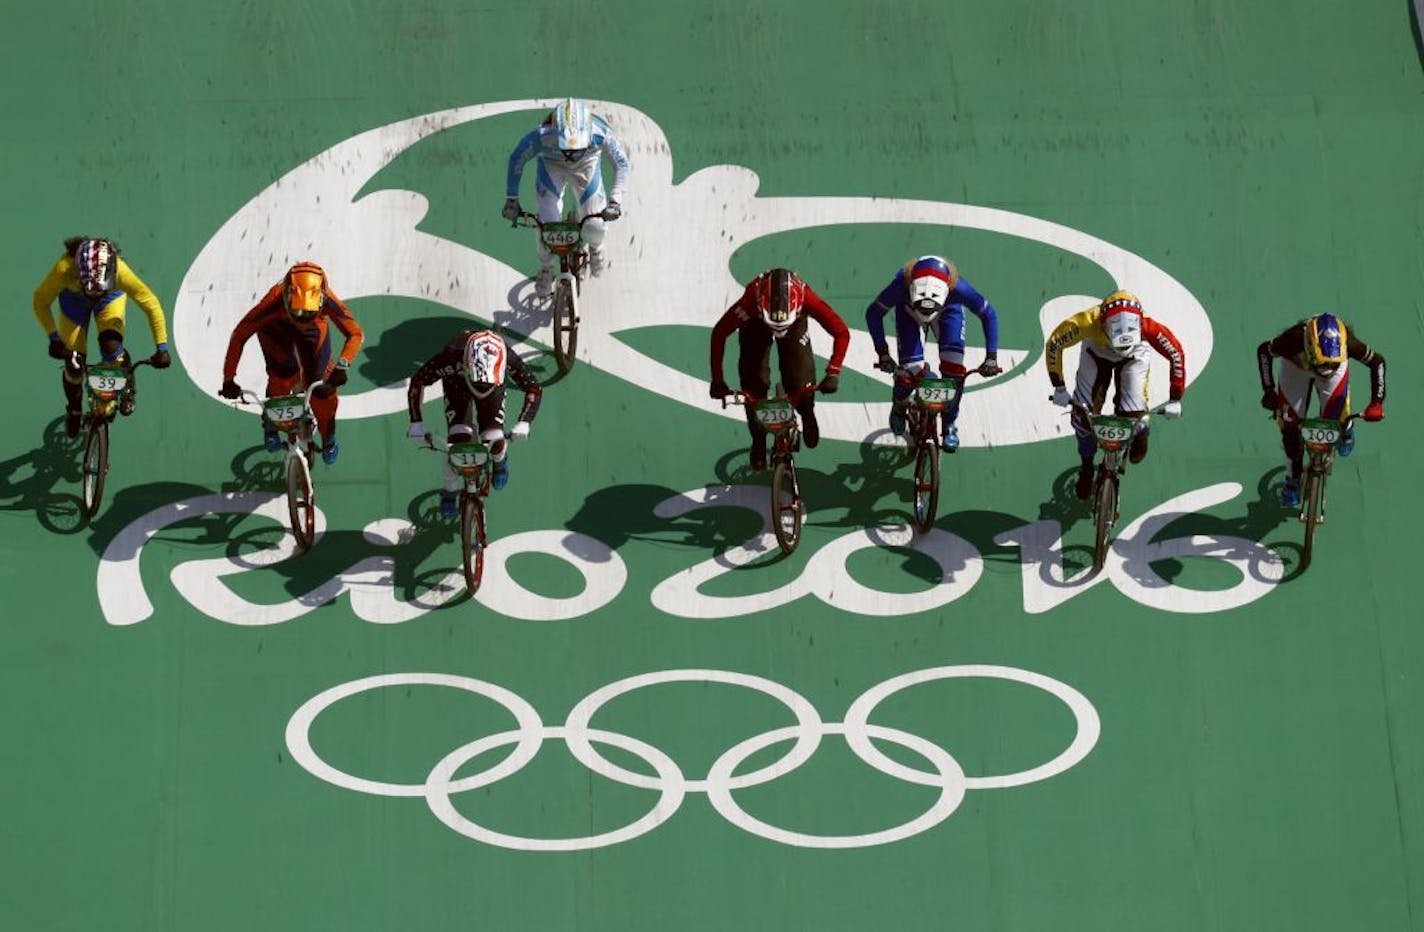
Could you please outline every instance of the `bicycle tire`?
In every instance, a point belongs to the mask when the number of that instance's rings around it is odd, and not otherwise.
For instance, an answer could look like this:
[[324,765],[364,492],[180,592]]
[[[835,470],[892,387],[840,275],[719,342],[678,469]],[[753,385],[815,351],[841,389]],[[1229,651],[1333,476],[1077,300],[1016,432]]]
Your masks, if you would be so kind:
[[[787,456],[777,459],[774,468],[771,487],[772,525],[780,549],[786,554],[791,554],[797,547],[801,534],[803,519],[802,508],[793,461]],[[789,494],[782,500],[789,483]]]
[[922,438],[917,444],[916,457],[913,477],[914,483],[913,505],[914,511],[914,521],[917,531],[922,534],[927,533],[933,526],[935,520],[939,495],[940,469],[939,447],[932,436],[927,439]]
[[1093,573],[1100,572],[1105,563],[1107,554],[1111,541],[1111,532],[1116,519],[1118,500],[1118,476],[1106,470],[1100,472],[1094,509],[1095,527],[1095,537],[1093,555]]
[[109,464],[109,426],[106,418],[96,415],[90,415],[82,465],[82,506],[85,516],[91,518],[98,512],[104,489],[105,479]]
[[304,551],[311,547],[315,536],[315,516],[314,493],[309,470],[304,457],[298,456],[289,456],[286,461],[286,476],[287,498],[290,524],[299,550]]
[[576,359],[578,320],[577,315],[577,302],[574,287],[566,278],[555,282],[553,301],[553,330],[555,359],[560,372],[567,373],[572,369]]
[[468,592],[472,597],[477,591],[482,581],[486,541],[484,509],[480,495],[462,491],[460,497],[462,568]]
[[1301,559],[1302,569],[1309,567],[1313,551],[1313,544],[1317,527],[1324,515],[1325,490],[1326,475],[1311,468],[1306,473],[1302,491],[1303,508],[1301,518],[1305,525],[1305,533]]

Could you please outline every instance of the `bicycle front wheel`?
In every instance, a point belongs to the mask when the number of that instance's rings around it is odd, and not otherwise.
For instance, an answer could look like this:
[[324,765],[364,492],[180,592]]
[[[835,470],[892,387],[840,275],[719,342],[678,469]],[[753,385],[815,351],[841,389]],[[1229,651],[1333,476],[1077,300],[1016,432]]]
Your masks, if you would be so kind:
[[1112,472],[1104,470],[1100,473],[1095,504],[1095,538],[1093,554],[1093,569],[1095,573],[1102,570],[1111,541],[1111,533],[1117,517],[1118,497],[1118,476]]
[[1305,524],[1305,534],[1302,552],[1302,570],[1310,565],[1313,549],[1313,543],[1317,526],[1323,521],[1324,515],[1326,477],[1324,473],[1307,469],[1302,492],[1303,509],[1300,517]]
[[773,473],[771,491],[773,529],[780,548],[786,554],[792,553],[798,545],[803,521],[802,507],[793,461],[788,457],[777,459]]
[[560,372],[568,373],[575,363],[578,331],[577,298],[574,285],[567,279],[561,279],[555,283],[553,302],[553,329],[555,358]]
[[109,448],[109,427],[107,419],[101,416],[91,415],[85,445],[82,469],[82,505],[85,516],[91,518],[97,513],[101,501],[108,466]]
[[304,456],[289,456],[286,461],[286,479],[288,508],[291,527],[299,549],[305,551],[311,547],[315,534],[315,516],[314,491],[308,466]]
[[486,544],[484,511],[481,496],[462,491],[460,498],[462,567],[469,594],[473,596],[481,585]]
[[915,526],[920,533],[927,533],[933,525],[935,519],[939,494],[940,470],[939,449],[932,436],[927,440],[922,439],[917,445],[916,458],[914,470],[914,495],[913,502]]

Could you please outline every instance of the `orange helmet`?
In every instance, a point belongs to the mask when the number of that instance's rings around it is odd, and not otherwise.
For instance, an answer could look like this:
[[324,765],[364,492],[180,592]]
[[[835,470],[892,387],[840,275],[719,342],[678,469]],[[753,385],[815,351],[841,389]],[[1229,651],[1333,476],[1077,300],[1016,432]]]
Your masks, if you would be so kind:
[[291,267],[284,278],[282,289],[283,305],[289,317],[299,324],[308,325],[318,317],[324,304],[326,285],[326,278],[323,268],[311,261],[302,261]]

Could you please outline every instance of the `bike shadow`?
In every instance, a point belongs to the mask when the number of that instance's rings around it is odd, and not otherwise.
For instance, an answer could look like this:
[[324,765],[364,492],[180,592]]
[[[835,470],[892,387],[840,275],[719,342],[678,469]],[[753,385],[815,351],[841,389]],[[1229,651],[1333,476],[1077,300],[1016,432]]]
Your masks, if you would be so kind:
[[[674,517],[661,517],[656,513],[657,505],[681,496],[681,492],[665,486],[635,483],[601,488],[588,495],[576,513],[563,523],[566,529],[598,539],[613,550],[619,550],[631,540],[645,541],[668,546],[720,551],[741,544],[761,532],[761,520],[739,505],[719,507],[714,495],[704,506]],[[733,453],[718,459],[719,470],[725,470]]]
[[[390,588],[398,600],[411,603],[436,591],[445,592],[445,600],[427,607],[436,609],[467,600],[468,593],[446,590],[449,576],[459,573],[457,536],[458,524],[438,517],[438,491],[432,490],[416,496],[407,506],[406,523],[393,527],[387,522],[379,522],[360,529],[326,528],[307,551],[299,551],[278,562],[262,564],[265,571],[281,578],[281,588],[298,603],[311,608],[329,607],[341,601],[342,592],[332,590],[331,581],[346,576],[348,587],[370,586]],[[285,524],[266,523],[229,536],[225,541],[225,557],[238,565],[249,561],[253,553],[272,549],[292,533]],[[442,556],[438,566],[425,566],[438,551]],[[362,578],[354,581],[349,577],[355,569]]]
[[124,486],[116,491],[89,525],[89,543],[95,553],[109,561],[124,561],[137,556],[137,549],[153,541],[163,541],[197,547],[223,545],[230,539],[239,523],[249,517],[243,513],[195,513],[192,517],[170,523],[149,536],[134,539],[134,552],[112,552],[111,545],[121,532],[135,521],[171,503],[213,493],[211,488],[188,483],[156,482]]
[[60,491],[56,488],[63,483],[77,489],[82,477],[81,458],[83,438],[69,438],[64,434],[62,416],[51,420],[43,429],[40,446],[0,463],[0,511],[33,511],[40,526],[54,534],[71,535],[83,530],[88,523],[83,513],[82,502],[77,491]]
[[[1272,533],[1299,526],[1294,512],[1279,504],[1279,489],[1283,483],[1286,466],[1280,465],[1267,470],[1257,479],[1255,500],[1248,501],[1244,513],[1233,517],[1221,517],[1204,513],[1183,513],[1158,526],[1155,537],[1184,538],[1196,535],[1238,537],[1261,545],[1275,552],[1284,563],[1284,574],[1278,578],[1264,574],[1258,561],[1252,560],[1248,565],[1252,578],[1264,582],[1290,582],[1300,577],[1306,568],[1302,561],[1303,547],[1301,541],[1284,539],[1266,540]],[[1143,571],[1136,561],[1128,561],[1124,568],[1142,583],[1157,584],[1157,578],[1172,583],[1187,569],[1181,560],[1169,558],[1151,563],[1151,573]]]

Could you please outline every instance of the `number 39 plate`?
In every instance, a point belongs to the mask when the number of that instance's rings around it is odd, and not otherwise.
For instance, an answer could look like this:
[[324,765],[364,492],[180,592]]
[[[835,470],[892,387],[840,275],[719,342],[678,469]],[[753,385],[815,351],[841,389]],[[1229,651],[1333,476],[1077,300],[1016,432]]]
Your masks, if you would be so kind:
[[126,377],[121,370],[99,369],[91,369],[88,374],[87,380],[90,388],[95,392],[112,393],[121,391],[126,387],[127,381]]

